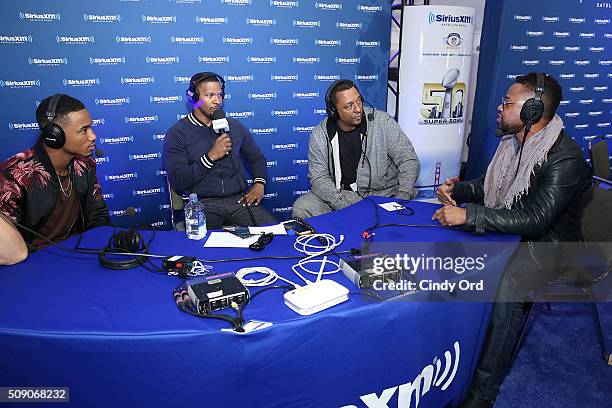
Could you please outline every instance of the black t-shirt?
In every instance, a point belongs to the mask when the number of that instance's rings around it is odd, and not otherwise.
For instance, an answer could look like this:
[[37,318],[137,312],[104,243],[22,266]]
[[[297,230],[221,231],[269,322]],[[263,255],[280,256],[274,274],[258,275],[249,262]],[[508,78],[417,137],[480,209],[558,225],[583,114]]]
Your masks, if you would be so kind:
[[357,171],[358,163],[362,153],[361,142],[360,128],[358,127],[349,132],[345,132],[338,128],[339,146],[339,155],[342,175],[341,182],[342,189],[351,190],[350,185],[356,182]]

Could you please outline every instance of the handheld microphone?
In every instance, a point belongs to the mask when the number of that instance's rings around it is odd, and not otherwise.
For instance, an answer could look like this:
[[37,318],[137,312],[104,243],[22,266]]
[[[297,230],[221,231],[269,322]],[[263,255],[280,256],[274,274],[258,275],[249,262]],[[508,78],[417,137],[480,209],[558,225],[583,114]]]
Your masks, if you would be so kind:
[[96,146],[94,152],[96,157],[100,157],[99,158],[104,156],[104,152],[103,149]]
[[222,109],[218,109],[213,112],[212,118],[212,122],[213,130],[218,134],[228,133],[230,129],[229,128],[229,123],[226,117],[225,113]]

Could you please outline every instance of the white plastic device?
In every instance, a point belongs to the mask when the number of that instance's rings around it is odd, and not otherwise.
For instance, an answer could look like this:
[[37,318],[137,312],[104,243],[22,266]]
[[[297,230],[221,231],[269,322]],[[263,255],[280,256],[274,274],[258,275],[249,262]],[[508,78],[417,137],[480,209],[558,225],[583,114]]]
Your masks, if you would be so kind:
[[323,279],[297,288],[285,293],[284,298],[285,304],[292,310],[301,315],[310,315],[334,306],[348,300],[348,296],[349,290],[333,280]]

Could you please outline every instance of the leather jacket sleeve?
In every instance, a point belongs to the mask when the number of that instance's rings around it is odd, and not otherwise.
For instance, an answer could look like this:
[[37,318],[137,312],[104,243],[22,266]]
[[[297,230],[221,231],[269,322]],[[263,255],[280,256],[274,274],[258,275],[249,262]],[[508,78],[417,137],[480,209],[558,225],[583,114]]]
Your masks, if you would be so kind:
[[521,235],[523,238],[531,240],[541,237],[563,213],[577,191],[581,188],[583,180],[578,176],[584,172],[581,161],[578,157],[565,155],[557,155],[549,158],[533,179],[530,190],[522,197],[518,201],[512,209],[503,208],[499,209],[487,208],[483,205],[469,203],[466,207],[466,221],[465,229],[473,231],[477,234],[482,234],[486,231],[494,231]]
[[480,178],[462,182],[455,183],[451,196],[456,201],[458,205],[465,203],[484,203],[484,181],[485,177],[483,174]]

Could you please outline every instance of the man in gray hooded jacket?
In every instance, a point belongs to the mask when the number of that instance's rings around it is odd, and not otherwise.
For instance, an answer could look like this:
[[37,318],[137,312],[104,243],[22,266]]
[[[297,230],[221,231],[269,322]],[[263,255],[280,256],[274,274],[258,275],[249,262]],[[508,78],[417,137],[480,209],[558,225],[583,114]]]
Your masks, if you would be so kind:
[[375,109],[364,108],[361,94],[352,81],[345,79],[333,82],[328,89],[325,98],[328,117],[313,129],[309,142],[309,162],[308,166],[311,191],[300,197],[293,205],[293,217],[307,218],[344,208],[357,202],[367,195],[413,199],[417,194],[414,184],[419,172],[419,161],[411,142],[395,120],[386,113]]

